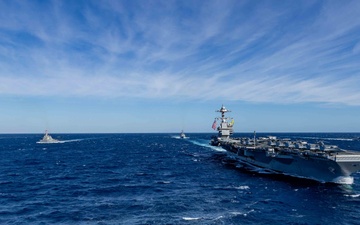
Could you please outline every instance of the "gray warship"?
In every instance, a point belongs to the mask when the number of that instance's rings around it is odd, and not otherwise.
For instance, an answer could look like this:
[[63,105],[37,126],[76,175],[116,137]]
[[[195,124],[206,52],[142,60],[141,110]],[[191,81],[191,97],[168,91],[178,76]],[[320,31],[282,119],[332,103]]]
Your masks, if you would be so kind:
[[45,134],[42,139],[35,143],[42,144],[58,143],[62,143],[64,142],[53,138],[49,135],[47,130],[46,129]]
[[[218,130],[218,135],[212,137],[210,144],[214,146],[220,146],[227,151],[230,156],[236,160],[239,164],[254,167],[271,173],[288,175],[290,176],[314,180],[325,183],[352,184],[354,180],[351,175],[360,170],[360,152],[341,149],[337,146],[333,145],[327,145],[322,142],[314,143],[309,143],[305,141],[286,139],[279,139],[275,136],[257,137],[255,131],[253,137],[250,138],[246,137],[232,138],[234,121],[233,118],[225,117],[225,113],[232,112],[223,106],[215,112],[221,112],[221,117],[216,117],[212,127]],[[215,125],[218,120],[220,122],[219,126]]]

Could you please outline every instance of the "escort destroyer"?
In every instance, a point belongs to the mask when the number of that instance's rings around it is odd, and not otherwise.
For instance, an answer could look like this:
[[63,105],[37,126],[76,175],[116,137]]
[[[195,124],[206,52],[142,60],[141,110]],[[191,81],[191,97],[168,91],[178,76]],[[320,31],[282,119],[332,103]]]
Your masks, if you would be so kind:
[[[230,111],[223,106],[215,112],[221,112],[221,117],[216,117],[212,127],[218,131],[218,136],[213,136],[211,140],[210,144],[214,146],[220,146],[241,165],[245,165],[264,170],[271,173],[282,174],[301,178],[305,178],[327,183],[352,184],[354,180],[351,175],[360,170],[360,152],[341,149],[337,146],[324,144],[323,142],[311,143],[304,141],[285,139],[279,139],[275,136],[257,137],[255,131],[253,137],[250,138],[246,137],[232,138],[234,119],[224,115]],[[219,126],[216,125],[217,121],[220,122]]]
[[180,134],[180,138],[184,139],[185,137],[186,139],[186,136],[184,132],[183,133],[183,129]]
[[49,135],[47,130],[46,129],[45,134],[42,139],[35,143],[43,144],[56,143],[62,143],[64,142],[53,138]]

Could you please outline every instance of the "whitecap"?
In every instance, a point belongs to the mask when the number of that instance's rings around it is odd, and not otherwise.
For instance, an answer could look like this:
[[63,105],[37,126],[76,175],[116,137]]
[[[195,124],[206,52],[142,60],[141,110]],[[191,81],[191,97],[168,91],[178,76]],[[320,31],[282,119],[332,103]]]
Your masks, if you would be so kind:
[[219,220],[225,217],[223,216],[219,216],[214,219],[215,220]]
[[360,194],[354,194],[350,195],[346,195],[344,196],[355,198],[360,197]]
[[242,190],[247,190],[251,188],[248,186],[238,186],[240,187],[235,187],[235,189]]
[[251,209],[247,212],[231,212],[232,215],[237,216],[239,215],[246,216],[251,213],[255,212],[255,210],[253,209]]
[[239,215],[243,215],[247,213],[239,212],[231,212],[231,214],[236,216]]
[[191,221],[192,220],[198,220],[202,218],[199,217],[182,217],[183,220]]
[[156,183],[161,184],[170,184],[172,182],[170,181],[159,181]]

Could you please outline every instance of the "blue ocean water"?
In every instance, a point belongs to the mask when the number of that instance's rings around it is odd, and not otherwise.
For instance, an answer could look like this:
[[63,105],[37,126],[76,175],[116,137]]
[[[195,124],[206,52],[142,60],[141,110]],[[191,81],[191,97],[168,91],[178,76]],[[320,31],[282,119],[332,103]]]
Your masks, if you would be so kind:
[[[57,144],[35,144],[43,136],[39,134],[1,134],[0,142],[0,224],[360,224],[360,173],[354,174],[354,185],[345,185],[324,184],[312,181],[268,174],[260,174],[238,169],[222,149],[208,145],[211,134],[187,134],[188,139],[179,139],[177,134],[52,134],[52,136],[66,142]],[[322,140],[327,143],[337,145],[345,149],[352,149],[360,151],[360,140],[353,140],[360,134],[334,133],[307,134],[301,133],[282,133],[275,136],[315,141]]]

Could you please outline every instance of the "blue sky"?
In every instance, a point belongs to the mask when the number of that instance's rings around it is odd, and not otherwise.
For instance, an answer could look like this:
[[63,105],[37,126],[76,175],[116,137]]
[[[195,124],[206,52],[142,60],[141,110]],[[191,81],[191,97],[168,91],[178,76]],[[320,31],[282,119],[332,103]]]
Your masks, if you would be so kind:
[[0,0],[0,133],[40,133],[49,128],[51,133],[70,132],[170,132],[213,132],[211,128],[217,110],[223,104],[232,111],[231,116],[235,118],[235,132],[360,132],[360,18],[360,1],[279,1],[275,0],[253,1],[204,1],[200,0],[186,1],[94,1],[12,1]]

